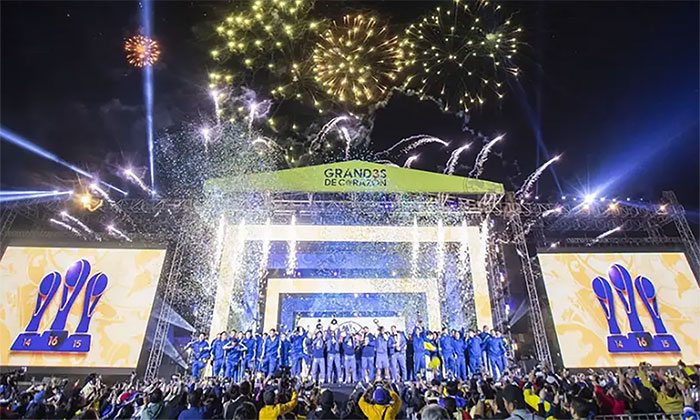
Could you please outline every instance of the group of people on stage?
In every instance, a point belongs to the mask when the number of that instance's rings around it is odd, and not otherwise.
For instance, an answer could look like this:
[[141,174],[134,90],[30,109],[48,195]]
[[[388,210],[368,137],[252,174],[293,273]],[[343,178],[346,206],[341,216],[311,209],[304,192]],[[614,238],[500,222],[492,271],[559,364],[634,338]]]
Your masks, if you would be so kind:
[[221,332],[210,344],[203,333],[184,347],[192,351],[192,375],[199,378],[208,361],[212,363],[213,376],[225,376],[237,381],[248,375],[260,373],[265,376],[271,375],[279,368],[289,369],[292,376],[311,376],[316,383],[345,383],[368,382],[378,378],[406,381],[425,377],[466,379],[470,375],[485,370],[498,379],[507,367],[507,342],[499,331],[484,326],[483,331],[443,328],[441,332],[427,331],[420,320],[409,335],[393,326],[386,330],[377,324],[376,335],[367,327],[354,331],[338,327],[335,318],[325,331],[319,323],[314,333],[298,325],[289,335],[271,328],[268,332]]

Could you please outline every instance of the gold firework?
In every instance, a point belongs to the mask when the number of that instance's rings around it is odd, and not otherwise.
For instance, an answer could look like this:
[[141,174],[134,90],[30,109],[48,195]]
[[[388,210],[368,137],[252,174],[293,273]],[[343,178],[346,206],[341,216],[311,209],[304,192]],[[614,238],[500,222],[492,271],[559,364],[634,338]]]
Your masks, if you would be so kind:
[[489,97],[502,98],[505,90],[503,85],[506,74],[517,75],[519,70],[513,64],[513,58],[517,51],[519,28],[513,24],[511,18],[502,16],[501,6],[485,1],[474,1],[464,4],[458,0],[453,0],[452,6],[438,6],[433,13],[407,28],[404,37],[399,43],[403,53],[402,72],[404,76],[403,89],[422,98],[435,100],[445,112],[467,112],[473,107],[484,104]]
[[160,51],[159,44],[151,38],[140,35],[136,35],[126,40],[124,46],[128,63],[137,67],[151,66],[157,62],[160,56]]
[[329,96],[339,103],[353,107],[361,107],[371,105],[384,99],[397,78],[398,66],[401,52],[398,48],[398,39],[390,34],[385,26],[380,27],[374,17],[354,16],[346,15],[341,23],[334,23],[324,34],[321,40],[316,44],[312,56],[313,68],[317,82]]

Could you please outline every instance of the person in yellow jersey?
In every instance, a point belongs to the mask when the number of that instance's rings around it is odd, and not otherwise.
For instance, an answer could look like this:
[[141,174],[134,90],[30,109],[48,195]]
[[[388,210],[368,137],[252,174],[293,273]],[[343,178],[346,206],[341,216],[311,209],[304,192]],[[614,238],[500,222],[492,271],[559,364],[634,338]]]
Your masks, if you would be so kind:
[[272,390],[268,390],[263,393],[263,401],[264,405],[259,412],[259,420],[277,420],[277,418],[293,411],[297,404],[297,400],[298,396],[296,390],[293,391],[289,402],[283,403],[276,403],[276,393]]
[[358,404],[361,410],[369,420],[394,420],[398,415],[401,405],[401,400],[398,394],[393,390],[388,382],[383,383],[378,381],[375,386],[367,389],[360,399]]

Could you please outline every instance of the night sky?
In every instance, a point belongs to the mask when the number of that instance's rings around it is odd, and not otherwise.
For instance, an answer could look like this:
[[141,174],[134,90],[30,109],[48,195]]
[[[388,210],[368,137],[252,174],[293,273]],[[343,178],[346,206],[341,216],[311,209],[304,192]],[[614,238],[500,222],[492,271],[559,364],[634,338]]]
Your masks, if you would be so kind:
[[[538,186],[541,198],[597,192],[608,197],[658,199],[662,190],[673,188],[697,224],[699,197],[698,2],[505,2],[524,27],[526,44],[521,56],[522,78],[512,85],[501,107],[488,107],[472,115],[468,126],[489,136],[506,133],[506,140],[498,149],[503,155],[490,160],[483,178],[503,182],[507,189],[515,189],[549,155],[564,153],[554,172],[545,174]],[[128,163],[140,168],[147,165],[147,156],[141,70],[130,67],[124,57],[123,40],[139,31],[139,3],[129,1],[107,2],[1,2],[1,67],[0,116],[2,126],[33,141],[70,162],[100,173],[105,179],[123,185],[113,172]],[[207,90],[208,53],[215,38],[214,27],[231,3],[228,2],[154,2],[154,36],[161,44],[162,58],[154,69],[156,132],[193,122],[212,112]],[[385,109],[378,111],[371,147],[380,151],[405,136],[426,132],[453,141],[464,137],[461,118],[440,113],[433,104],[396,95]],[[59,166],[1,142],[1,189],[32,189],[57,185],[75,178]],[[326,2],[316,5],[320,13],[339,13],[350,9],[375,10],[397,27],[420,16],[436,2],[384,2]],[[436,171],[449,156],[449,150],[426,149],[413,167]]]

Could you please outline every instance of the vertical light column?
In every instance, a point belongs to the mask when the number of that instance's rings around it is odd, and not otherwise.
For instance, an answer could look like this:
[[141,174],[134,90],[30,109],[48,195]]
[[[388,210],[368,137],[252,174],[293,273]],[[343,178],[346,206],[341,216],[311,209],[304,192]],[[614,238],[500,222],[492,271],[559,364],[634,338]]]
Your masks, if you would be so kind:
[[296,245],[297,245],[296,236],[296,220],[295,215],[292,215],[291,222],[289,227],[290,233],[290,238],[288,242],[288,250],[289,248],[287,263],[287,267],[286,272],[288,276],[293,274],[297,264]]
[[472,275],[473,289],[477,323],[479,329],[485,325],[492,329],[493,324],[492,318],[490,297],[486,267],[487,247],[489,239],[489,231],[488,218],[481,223],[481,229],[472,226],[468,228],[475,233],[468,235],[468,244]]
[[220,332],[228,329],[228,321],[231,310],[230,303],[232,293],[240,286],[236,284],[236,280],[240,278],[240,272],[243,265],[245,246],[245,220],[242,220],[238,226],[233,226],[229,225],[224,236],[218,273],[219,273],[216,289],[216,293],[213,313],[209,336],[211,340]]

